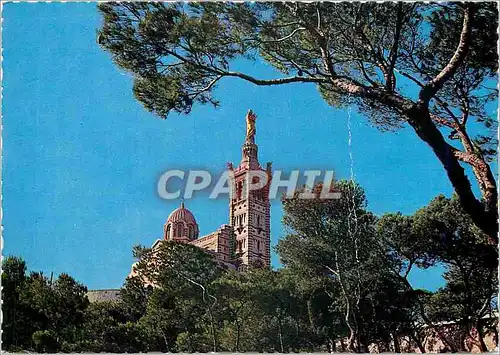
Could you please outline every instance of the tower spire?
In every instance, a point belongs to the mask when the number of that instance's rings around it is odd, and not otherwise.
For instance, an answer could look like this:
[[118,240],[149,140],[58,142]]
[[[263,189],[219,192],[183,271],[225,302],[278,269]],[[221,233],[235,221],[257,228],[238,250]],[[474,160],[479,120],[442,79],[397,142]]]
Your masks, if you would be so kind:
[[255,123],[257,117],[254,112],[250,109],[247,113],[246,118],[246,137],[244,143],[242,147],[242,160],[240,164],[247,167],[251,169],[257,169],[260,167],[257,156],[258,148],[255,142],[256,127]]
[[257,117],[253,111],[249,110],[246,116],[246,133],[245,140],[242,146],[242,159],[240,164],[237,168],[233,169],[235,193],[230,200],[230,224],[233,228],[234,234],[233,247],[236,264],[270,266],[270,219],[269,184],[256,191],[251,191],[249,187],[251,177],[253,183],[252,172],[260,171],[272,178],[272,169],[270,163],[265,170],[260,165],[258,159],[258,149],[255,139],[256,129],[255,125]]
[[246,137],[245,141],[255,143],[255,137],[256,131],[255,122],[257,117],[253,112],[251,109],[249,109],[246,116]]

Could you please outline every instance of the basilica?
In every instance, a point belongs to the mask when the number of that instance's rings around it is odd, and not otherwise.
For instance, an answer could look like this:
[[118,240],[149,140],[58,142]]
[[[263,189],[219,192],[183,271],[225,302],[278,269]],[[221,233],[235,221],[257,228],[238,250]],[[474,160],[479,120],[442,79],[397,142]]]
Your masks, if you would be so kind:
[[[164,225],[162,238],[156,240],[152,246],[153,250],[158,247],[163,240],[175,241],[195,245],[213,256],[218,263],[228,268],[235,269],[243,269],[249,265],[259,267],[270,267],[270,212],[269,189],[272,179],[272,166],[269,161],[264,169],[260,164],[258,158],[258,148],[255,142],[256,130],[255,126],[256,116],[250,109],[246,117],[246,135],[242,148],[242,159],[236,167],[230,162],[227,167],[234,175],[235,193],[230,198],[229,204],[228,223],[222,225],[215,231],[203,236],[199,237],[199,228],[194,213],[187,208],[182,201],[180,207],[171,212]],[[106,289],[104,290],[91,290],[86,294],[91,302],[114,301],[119,299],[119,289]],[[268,175],[268,180],[266,185],[260,189],[252,190],[246,189],[247,173],[258,170]],[[133,264],[129,277],[137,274]]]
[[[270,204],[268,196],[269,188],[272,176],[272,168],[271,163],[267,163],[264,169],[260,164],[258,158],[258,148],[255,142],[256,130],[255,126],[256,116],[250,109],[246,117],[246,136],[242,148],[242,159],[236,167],[230,162],[227,167],[234,176],[235,194],[230,197],[228,223],[222,225],[215,231],[203,236],[199,237],[199,228],[194,213],[185,207],[184,202],[168,216],[163,229],[163,237],[155,242],[151,248],[155,249],[163,240],[175,241],[194,245],[213,255],[217,262],[229,268],[243,268],[249,265],[261,267],[270,267]],[[260,189],[254,190],[246,189],[247,175],[251,171],[260,171],[266,174],[268,178],[267,184]]]

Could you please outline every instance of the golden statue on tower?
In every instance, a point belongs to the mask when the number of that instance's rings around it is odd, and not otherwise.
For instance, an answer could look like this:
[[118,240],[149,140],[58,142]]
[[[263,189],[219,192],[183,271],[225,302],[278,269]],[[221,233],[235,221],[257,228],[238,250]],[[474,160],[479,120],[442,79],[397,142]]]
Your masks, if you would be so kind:
[[246,140],[252,142],[254,142],[255,133],[256,133],[255,121],[257,117],[253,112],[252,110],[249,110],[246,117]]

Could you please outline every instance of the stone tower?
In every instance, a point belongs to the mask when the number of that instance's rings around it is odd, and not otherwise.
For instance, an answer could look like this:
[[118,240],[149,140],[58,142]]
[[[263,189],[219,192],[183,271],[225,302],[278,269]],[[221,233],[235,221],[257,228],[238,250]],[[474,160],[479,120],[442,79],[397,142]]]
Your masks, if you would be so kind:
[[[234,175],[234,193],[230,198],[229,207],[230,211],[229,215],[230,223],[234,230],[234,247],[235,264],[240,265],[248,265],[270,267],[270,204],[268,196],[272,173],[271,163],[267,163],[265,170],[261,167],[258,160],[258,148],[255,142],[255,123],[256,117],[250,109],[246,118],[246,138],[242,148],[242,159],[238,167],[234,168],[231,162],[228,167]],[[266,185],[260,189],[250,191],[247,187],[250,176],[256,183],[259,178],[253,175],[249,176],[250,171],[258,171],[267,175],[268,181]]]

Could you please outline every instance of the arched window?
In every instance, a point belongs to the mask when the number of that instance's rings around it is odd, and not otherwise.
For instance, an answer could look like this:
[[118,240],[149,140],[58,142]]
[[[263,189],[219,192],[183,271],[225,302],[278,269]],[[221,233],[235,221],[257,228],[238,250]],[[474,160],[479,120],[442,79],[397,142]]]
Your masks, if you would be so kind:
[[166,230],[165,239],[169,240],[170,239],[171,239],[170,233],[171,231],[171,224],[168,224]]
[[261,245],[260,241],[257,241],[257,251],[260,252],[260,249]]
[[194,229],[193,225],[189,225],[188,228],[188,234],[190,239],[194,239]]
[[174,227],[174,237],[180,238],[183,237],[184,231],[184,229],[182,223],[177,223]]
[[257,215],[257,225],[260,226],[260,215]]
[[237,199],[240,200],[242,196],[243,188],[243,182],[241,181],[240,180],[237,184],[237,189],[236,193],[237,195]]

